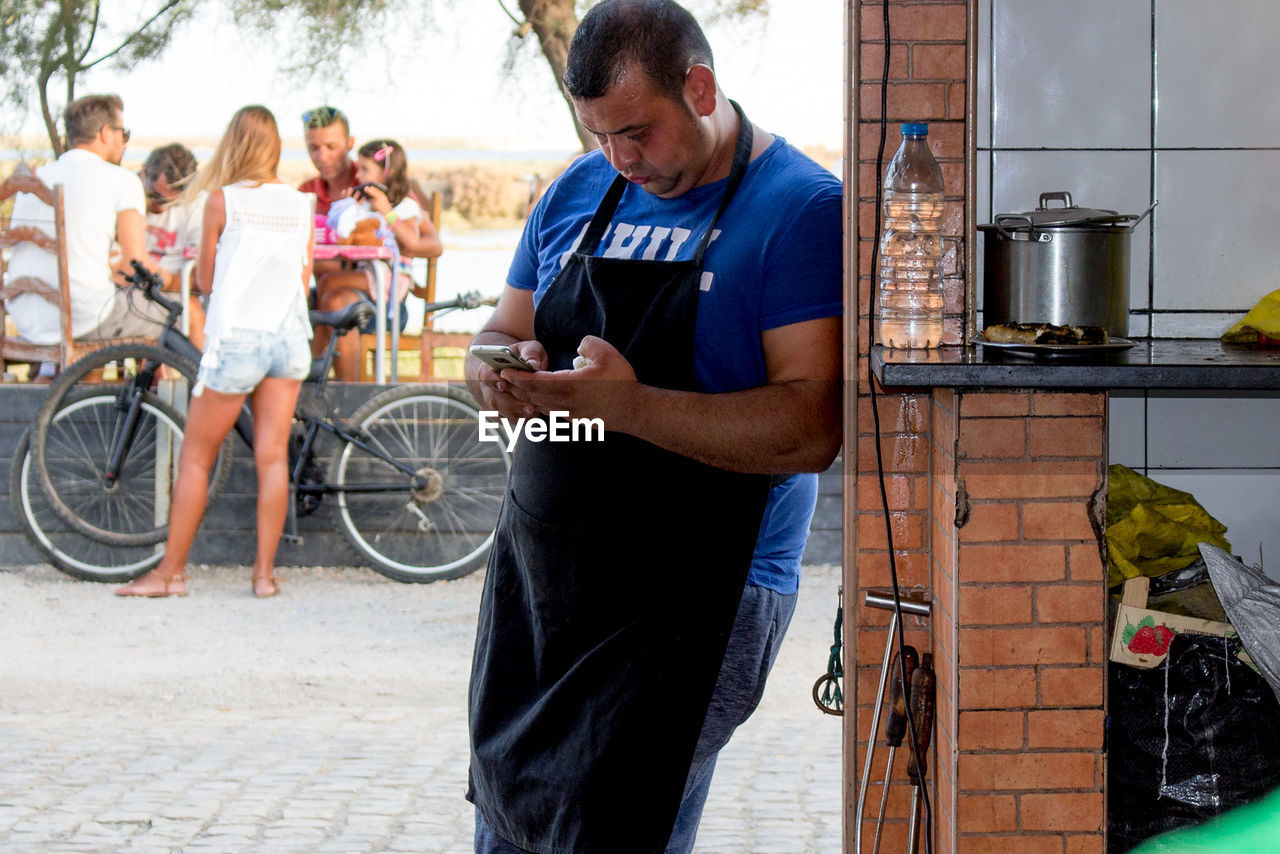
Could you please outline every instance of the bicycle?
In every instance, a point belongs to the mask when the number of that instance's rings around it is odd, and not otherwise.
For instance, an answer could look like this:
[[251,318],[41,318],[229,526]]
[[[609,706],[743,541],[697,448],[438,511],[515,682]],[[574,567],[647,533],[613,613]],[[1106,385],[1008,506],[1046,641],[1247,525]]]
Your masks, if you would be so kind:
[[[332,496],[343,537],[367,565],[386,576],[403,582],[425,582],[459,577],[477,569],[487,558],[511,460],[502,444],[479,441],[477,405],[465,390],[441,384],[417,383],[390,388],[375,395],[346,419],[338,417],[324,394],[338,338],[365,324],[374,308],[362,301],[338,312],[311,312],[312,323],[332,325],[334,333],[325,352],[317,358],[299,398],[290,450],[291,503],[283,541],[300,544],[296,519],[316,512]],[[168,318],[156,343],[121,343],[92,352],[68,368],[52,385],[14,465],[11,488],[15,509],[30,540],[58,569],[83,579],[113,581],[134,579],[159,561],[167,531],[168,502],[184,425],[183,384],[193,383],[200,352],[176,329],[182,307],[159,293],[159,280],[137,264],[129,280],[134,291],[166,307]],[[233,443],[230,434],[209,480],[210,502],[217,498],[229,477]],[[427,314],[494,303],[470,292],[452,300],[427,304]],[[252,419],[246,407],[233,430],[252,449]],[[93,385],[82,381],[94,373],[116,370],[115,385]],[[335,445],[326,471],[319,466],[320,445],[331,439]]]

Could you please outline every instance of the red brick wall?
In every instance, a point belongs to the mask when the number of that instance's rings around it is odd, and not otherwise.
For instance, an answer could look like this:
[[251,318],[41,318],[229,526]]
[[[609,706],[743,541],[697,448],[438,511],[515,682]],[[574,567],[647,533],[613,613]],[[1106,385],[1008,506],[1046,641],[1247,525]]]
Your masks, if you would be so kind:
[[[857,626],[850,636],[856,681],[849,698],[857,713],[846,728],[846,738],[857,747],[845,753],[861,774],[885,641],[888,614],[861,606],[867,589],[885,590],[890,584],[888,548],[878,483],[871,403],[865,361],[871,339],[869,307],[871,258],[875,229],[875,192],[880,110],[879,83],[885,51],[881,4],[851,1],[861,35],[857,128],[857,289],[858,323],[858,362],[856,435],[852,440],[858,475],[849,501],[856,538],[852,577],[846,581],[850,616]],[[901,139],[898,125],[904,121],[928,121],[931,149],[942,167],[945,187],[944,244],[945,340],[960,342],[964,304],[963,270],[966,41],[966,4],[961,0],[890,3],[891,57],[884,163],[888,163]],[[930,433],[936,404],[926,391],[911,393],[881,392],[878,407],[897,570],[904,591],[929,591],[931,581],[930,544],[937,536],[930,528],[939,514],[929,512],[936,495],[930,480]],[[905,850],[910,787],[892,785],[881,850]],[[870,850],[887,751],[879,749],[867,799],[864,850]],[[923,652],[931,649],[928,620],[906,618],[907,642]],[[894,778],[905,782],[908,750],[902,749],[895,763]],[[846,823],[846,850],[854,851],[853,809]],[[851,808],[856,802],[852,792],[845,799]],[[850,787],[857,776],[845,773]]]
[[[1104,639],[1102,565],[1092,517],[1100,512],[1092,502],[1105,477],[1105,394],[996,393],[880,389],[877,406],[897,569],[903,590],[931,598],[932,620],[907,619],[907,642],[936,656],[937,712],[929,771],[937,852],[1101,852],[1103,842],[1102,706]],[[851,562],[845,580],[850,626],[847,671],[854,676],[845,731],[857,769],[846,771],[846,851],[853,851],[856,788],[863,766],[889,615],[862,605],[865,592],[889,587],[889,558],[876,469],[876,445],[865,359],[871,339],[869,304],[883,35],[880,3],[851,0],[861,62],[856,103],[857,272],[858,368],[849,455],[856,461],[856,477],[846,501]],[[892,37],[885,164],[898,146],[901,121],[929,121],[930,143],[946,179],[945,242],[946,343],[960,343],[964,310],[966,3],[961,0],[894,0],[890,5]],[[902,749],[895,763],[881,850],[905,850],[910,793],[905,772],[909,751]],[[881,745],[870,777],[863,850],[870,851],[887,753]]]
[[[959,411],[954,456],[955,546],[935,550],[935,592],[954,585],[955,707],[945,715],[939,702],[939,731],[952,727],[955,765],[954,838],[957,852],[1102,852],[1104,815],[1103,718],[1105,586],[1095,517],[1102,509],[1094,502],[1105,484],[1105,394],[1008,393],[947,395]],[[954,554],[953,575],[944,581],[945,557]],[[934,620],[935,644],[944,625]]]

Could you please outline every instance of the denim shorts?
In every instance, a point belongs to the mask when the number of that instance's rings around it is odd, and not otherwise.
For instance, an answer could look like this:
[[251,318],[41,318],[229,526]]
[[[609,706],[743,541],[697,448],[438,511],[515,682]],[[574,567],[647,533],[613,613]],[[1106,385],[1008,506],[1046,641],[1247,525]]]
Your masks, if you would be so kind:
[[312,358],[306,330],[299,326],[291,325],[282,330],[273,332],[258,330],[230,329],[217,343],[212,352],[206,352],[200,363],[195,394],[205,387],[224,394],[249,394],[266,377],[273,377],[302,380],[309,374]]

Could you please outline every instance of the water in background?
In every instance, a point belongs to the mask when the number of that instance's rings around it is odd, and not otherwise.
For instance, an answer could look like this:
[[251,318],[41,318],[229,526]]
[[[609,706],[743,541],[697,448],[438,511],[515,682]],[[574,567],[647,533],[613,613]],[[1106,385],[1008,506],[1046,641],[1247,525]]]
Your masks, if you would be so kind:
[[[498,296],[504,287],[509,266],[522,229],[516,227],[499,229],[443,230],[444,251],[437,263],[436,300],[441,301],[451,299],[460,293],[475,290],[486,296]],[[491,307],[482,307],[475,309],[435,314],[434,328],[444,331],[476,332],[493,312]],[[415,334],[421,331],[423,302],[411,296],[407,302],[410,320],[404,334]],[[418,280],[425,278],[425,260],[418,260]]]

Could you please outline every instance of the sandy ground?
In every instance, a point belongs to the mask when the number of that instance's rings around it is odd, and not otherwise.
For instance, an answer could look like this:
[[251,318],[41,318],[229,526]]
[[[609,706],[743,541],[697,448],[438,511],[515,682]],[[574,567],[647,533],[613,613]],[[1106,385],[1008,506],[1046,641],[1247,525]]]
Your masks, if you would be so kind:
[[[434,697],[463,688],[468,673],[483,572],[456,581],[422,585],[395,583],[365,568],[285,568],[281,595],[261,601],[251,597],[247,567],[193,567],[188,597],[163,600],[122,599],[111,595],[112,586],[72,580],[44,565],[0,571],[0,640],[6,653],[0,661],[0,709],[13,713],[88,705],[145,707],[148,699],[161,699],[172,708],[232,707],[249,710],[288,707],[302,701],[317,704],[430,703]],[[773,682],[783,684],[794,670],[810,685],[825,661],[838,576],[833,567],[807,568],[800,604]]]
[[247,567],[192,568],[188,597],[163,600],[122,599],[111,595],[113,586],[74,581],[44,566],[0,572],[0,638],[7,653],[0,664],[1,708],[9,713],[90,705],[133,708],[145,713],[148,701],[162,701],[169,710],[213,707],[258,710],[287,708],[301,702],[319,705],[375,705],[381,698],[396,704],[428,703],[439,691],[465,684],[483,572],[459,581],[410,586],[392,582],[365,568],[288,568],[280,573],[286,580],[278,597],[262,601],[251,597]]
[[[193,567],[188,598],[143,600],[114,598],[111,586],[73,580],[44,565],[0,570],[0,836],[0,853],[141,851],[460,852],[470,851],[473,812],[463,798],[467,767],[466,688],[483,574],[429,585],[400,585],[363,568],[287,568],[282,594],[266,601],[251,597],[247,567]],[[839,851],[841,838],[840,723],[813,708],[810,687],[826,667],[839,578],[838,567],[806,567],[797,612],[759,710],[722,752],[695,851],[699,854],[806,854]]]

